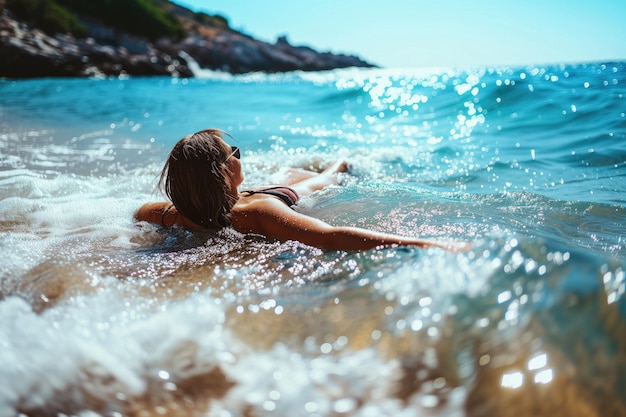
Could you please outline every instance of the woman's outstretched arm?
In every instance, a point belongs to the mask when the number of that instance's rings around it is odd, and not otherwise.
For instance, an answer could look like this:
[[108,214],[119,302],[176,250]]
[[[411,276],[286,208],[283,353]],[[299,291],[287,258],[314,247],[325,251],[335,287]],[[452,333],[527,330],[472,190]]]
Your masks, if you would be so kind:
[[155,202],[153,203],[147,203],[143,204],[140,208],[136,210],[133,216],[136,221],[144,221],[157,224],[163,224],[163,215],[165,211],[170,205],[172,203],[162,202]]
[[201,229],[201,227],[189,219],[181,215],[171,202],[154,202],[152,203],[145,203],[137,210],[135,212],[133,217],[137,221],[144,221],[168,227],[175,225],[179,225],[193,230],[196,229]]
[[398,245],[403,246],[412,246],[421,248],[436,247],[453,251],[460,251],[469,250],[472,246],[464,242],[437,242],[372,231],[367,229],[351,227],[338,227],[332,226],[325,222],[297,212],[288,208],[278,200],[270,199],[262,199],[242,206],[232,212],[232,224],[235,229],[243,233],[255,233],[271,238],[282,240],[296,240],[308,245],[327,250],[366,250],[378,247]]

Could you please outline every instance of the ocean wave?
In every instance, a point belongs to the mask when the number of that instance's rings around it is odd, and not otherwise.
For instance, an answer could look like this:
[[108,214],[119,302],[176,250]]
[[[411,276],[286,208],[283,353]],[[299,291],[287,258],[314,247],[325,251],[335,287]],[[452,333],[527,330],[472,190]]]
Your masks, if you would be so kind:
[[[423,70],[351,69],[320,73],[260,74],[189,79],[150,78],[0,81],[0,147],[0,247],[4,256],[0,268],[0,414],[117,415],[144,411],[155,414],[392,415],[542,415],[624,414],[626,246],[624,122],[624,62],[545,66]],[[336,225],[355,226],[427,239],[472,241],[473,249],[461,254],[401,247],[361,251],[323,251],[292,241],[275,241],[226,229],[214,234],[133,222],[133,211],[144,202],[164,199],[155,189],[162,164],[172,144],[187,133],[211,126],[225,128],[241,150],[247,188],[274,182],[289,167],[319,170],[335,159],[347,159],[351,167],[337,185],[300,200],[297,210]]]

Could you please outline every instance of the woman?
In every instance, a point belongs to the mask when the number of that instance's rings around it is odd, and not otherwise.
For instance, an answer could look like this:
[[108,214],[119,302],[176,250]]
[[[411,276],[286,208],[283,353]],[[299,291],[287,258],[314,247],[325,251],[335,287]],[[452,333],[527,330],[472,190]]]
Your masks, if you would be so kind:
[[298,170],[291,170],[286,186],[270,187],[254,190],[239,192],[238,188],[244,179],[238,148],[229,146],[223,139],[224,132],[216,129],[208,129],[184,137],[174,146],[161,173],[159,184],[172,202],[145,203],[135,214],[136,220],[157,223],[167,227],[177,225],[191,229],[217,229],[229,226],[242,233],[253,233],[280,240],[296,240],[305,244],[328,250],[364,250],[382,246],[399,245],[422,247],[438,247],[453,250],[465,250],[468,245],[456,243],[438,243],[351,227],[334,227],[324,222],[293,210],[292,206],[296,204],[299,197],[308,195],[329,185],[337,183],[337,174],[346,171],[346,163],[341,161],[333,164],[320,173]]

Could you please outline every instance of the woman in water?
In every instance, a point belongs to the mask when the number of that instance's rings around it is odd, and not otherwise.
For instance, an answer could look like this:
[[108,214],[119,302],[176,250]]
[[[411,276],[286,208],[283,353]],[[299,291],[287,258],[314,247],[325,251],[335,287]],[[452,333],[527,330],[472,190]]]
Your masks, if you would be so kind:
[[335,162],[320,173],[301,170],[291,170],[285,185],[240,192],[238,188],[244,179],[239,149],[228,145],[223,138],[224,132],[216,129],[208,129],[184,137],[173,148],[161,173],[159,184],[171,202],[146,203],[135,212],[135,220],[160,224],[166,227],[177,225],[190,229],[204,229],[213,230],[229,226],[242,233],[253,233],[280,240],[294,240],[327,250],[363,250],[392,245],[413,246],[421,248],[436,247],[453,250],[465,249],[467,245],[461,244],[432,242],[398,235],[381,233],[353,227],[337,227],[293,210],[300,196],[308,195],[329,185],[336,184],[338,174],[347,170],[346,162]]

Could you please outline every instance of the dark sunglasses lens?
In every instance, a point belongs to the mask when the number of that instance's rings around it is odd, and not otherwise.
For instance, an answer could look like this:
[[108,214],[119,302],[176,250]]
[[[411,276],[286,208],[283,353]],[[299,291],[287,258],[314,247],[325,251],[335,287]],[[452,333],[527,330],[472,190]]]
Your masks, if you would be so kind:
[[231,146],[232,154],[236,159],[240,159],[241,155],[240,153],[240,149],[239,148],[235,146]]

